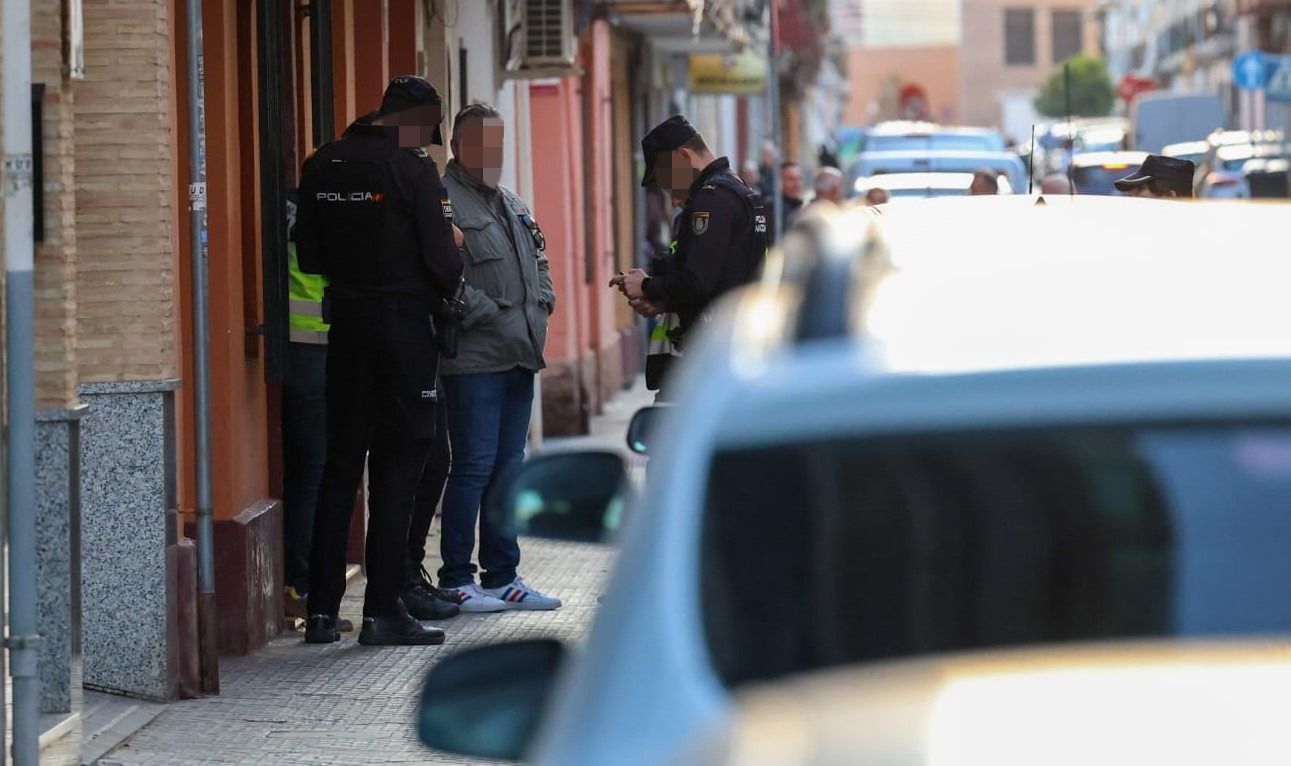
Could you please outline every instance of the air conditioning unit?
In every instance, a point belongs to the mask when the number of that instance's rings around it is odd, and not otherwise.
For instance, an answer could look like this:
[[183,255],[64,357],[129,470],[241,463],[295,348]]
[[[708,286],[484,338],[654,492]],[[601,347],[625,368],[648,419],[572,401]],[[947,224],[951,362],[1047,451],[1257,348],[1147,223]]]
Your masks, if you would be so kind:
[[576,70],[576,54],[572,0],[502,0],[502,37],[503,72],[506,77],[521,79],[569,75]]

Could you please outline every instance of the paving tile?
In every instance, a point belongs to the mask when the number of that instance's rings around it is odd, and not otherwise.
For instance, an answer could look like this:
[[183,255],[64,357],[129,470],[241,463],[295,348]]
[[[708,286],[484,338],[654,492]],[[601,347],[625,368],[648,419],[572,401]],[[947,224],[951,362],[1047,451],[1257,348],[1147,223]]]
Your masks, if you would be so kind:
[[[456,650],[499,642],[546,636],[577,643],[586,635],[615,553],[607,546],[523,539],[522,572],[535,587],[563,598],[564,606],[556,612],[512,612],[490,615],[463,615],[443,623],[448,635],[443,647],[372,648],[357,645],[354,634],[345,635],[340,643],[326,646],[304,645],[299,634],[285,634],[251,657],[222,659],[222,696],[172,704],[153,721],[98,762],[110,766],[166,766],[218,764],[316,764],[320,766],[380,763],[477,764],[482,761],[428,751],[417,741],[412,723],[425,675],[436,662]],[[363,580],[352,582],[341,611],[357,623],[361,614]],[[433,556],[426,561],[432,572],[440,562]],[[438,551],[438,537],[433,537],[427,548]]]

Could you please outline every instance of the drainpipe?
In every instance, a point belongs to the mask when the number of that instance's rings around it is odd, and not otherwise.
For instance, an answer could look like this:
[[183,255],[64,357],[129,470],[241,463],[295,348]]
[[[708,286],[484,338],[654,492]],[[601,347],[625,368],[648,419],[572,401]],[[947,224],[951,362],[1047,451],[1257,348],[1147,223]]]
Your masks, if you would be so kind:
[[778,62],[780,49],[778,8],[779,0],[771,0],[769,4],[768,76],[767,85],[767,99],[770,116],[771,139],[777,151],[777,160],[771,169],[771,190],[773,217],[773,231],[778,242],[782,242],[784,235],[784,203],[781,191],[781,173],[778,164],[788,158],[782,144],[782,133],[780,107],[780,86]]
[[13,702],[12,746],[13,762],[19,766],[36,766],[39,761],[39,721],[38,636],[36,632],[36,563],[34,475],[35,390],[33,344],[33,188],[30,8],[29,0],[4,0],[0,24],[3,28],[3,97],[4,235],[6,320],[8,453],[7,476],[7,524],[9,564],[9,651]]
[[208,292],[206,163],[204,117],[204,72],[203,68],[201,0],[186,0],[187,23],[188,103],[190,185],[189,194],[191,230],[192,306],[196,456],[197,522],[197,597],[201,691],[210,694],[219,694],[219,682],[215,588],[211,462]]

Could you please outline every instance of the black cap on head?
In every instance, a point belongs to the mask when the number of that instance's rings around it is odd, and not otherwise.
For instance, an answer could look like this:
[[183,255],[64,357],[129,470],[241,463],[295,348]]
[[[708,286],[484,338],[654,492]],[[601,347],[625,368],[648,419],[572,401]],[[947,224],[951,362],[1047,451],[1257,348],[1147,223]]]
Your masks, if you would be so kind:
[[653,128],[641,141],[645,164],[642,186],[649,186],[655,182],[655,162],[660,153],[673,151],[683,146],[699,133],[686,118],[680,115],[674,115]]
[[1116,188],[1123,192],[1128,192],[1135,188],[1155,181],[1158,188],[1175,191],[1180,197],[1191,197],[1196,164],[1188,160],[1158,155],[1149,155],[1137,171],[1115,182]]
[[[392,79],[386,89],[378,115],[383,117],[403,111],[427,106],[442,107],[442,100],[433,85],[424,78],[414,75],[402,75]],[[439,128],[436,124],[432,143],[438,145],[443,145],[442,136]]]

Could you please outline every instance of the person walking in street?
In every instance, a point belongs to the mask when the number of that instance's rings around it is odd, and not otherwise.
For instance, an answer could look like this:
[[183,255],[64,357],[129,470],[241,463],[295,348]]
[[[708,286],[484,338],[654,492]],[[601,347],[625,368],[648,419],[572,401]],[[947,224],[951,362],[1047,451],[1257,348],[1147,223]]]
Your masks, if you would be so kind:
[[641,142],[645,164],[642,186],[659,185],[684,207],[677,221],[674,254],[663,263],[653,265],[651,274],[640,268],[617,276],[609,284],[623,292],[632,307],[642,316],[657,316],[666,312],[677,315],[678,326],[669,334],[679,350],[687,333],[700,321],[712,302],[730,290],[754,280],[762,265],[768,245],[767,219],[759,197],[732,172],[728,158],[715,156],[702,136],[683,116],[675,115],[652,129]]
[[1130,196],[1164,199],[1190,199],[1194,197],[1193,184],[1195,172],[1195,164],[1189,160],[1158,155],[1148,155],[1137,171],[1115,182],[1116,189]]
[[418,76],[400,76],[389,82],[379,111],[352,124],[341,139],[324,145],[303,165],[297,238],[301,270],[327,276],[325,318],[330,324],[326,378],[327,458],[319,491],[311,551],[306,642],[325,643],[339,640],[338,613],[345,586],[345,555],[354,500],[368,458],[369,518],[365,564],[368,579],[359,642],[370,645],[419,645],[443,643],[444,631],[425,626],[410,615],[401,598],[403,558],[415,493],[434,440],[438,349],[431,316],[456,294],[462,277],[463,263],[453,240],[451,204],[435,165],[423,147],[440,142],[441,100],[431,84]]
[[[514,532],[505,521],[480,512],[481,501],[500,478],[522,462],[531,418],[535,375],[545,367],[544,351],[548,319],[556,305],[543,234],[524,201],[499,183],[502,168],[505,128],[498,110],[482,103],[463,107],[454,120],[451,144],[453,156],[446,169],[445,182],[465,239],[465,312],[457,357],[444,362],[443,375],[452,459],[442,505],[440,589],[456,592],[463,612],[484,612],[508,609],[545,610],[559,608],[561,601],[531,588],[518,574],[521,552]],[[480,582],[475,581],[476,567],[472,561],[478,521]]]

